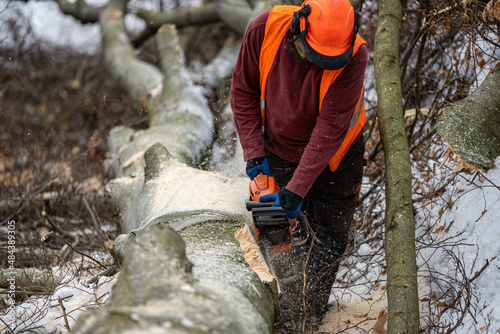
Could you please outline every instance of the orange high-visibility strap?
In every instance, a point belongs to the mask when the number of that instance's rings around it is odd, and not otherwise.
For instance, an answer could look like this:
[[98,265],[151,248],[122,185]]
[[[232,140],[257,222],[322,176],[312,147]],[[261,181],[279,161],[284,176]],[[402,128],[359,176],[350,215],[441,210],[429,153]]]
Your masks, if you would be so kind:
[[[274,6],[270,12],[266,25],[264,38],[259,58],[260,85],[261,93],[260,105],[262,120],[262,125],[265,126],[265,103],[267,79],[277,53],[284,37],[290,25],[294,12],[300,10],[300,6],[293,6],[285,5],[283,6]],[[350,147],[362,129],[366,120],[364,106],[363,89],[357,104],[353,112],[353,116],[351,122],[348,132],[341,146],[329,163],[331,171],[335,171]],[[321,80],[319,96],[319,112],[321,111],[323,100],[332,84],[342,72],[343,68],[336,70],[323,70],[322,80]],[[355,55],[361,45],[367,42],[358,34],[354,45],[352,57]]]
[[284,36],[290,26],[291,21],[294,12],[300,10],[300,6],[285,5],[281,6],[274,6],[269,15],[265,28],[265,33],[259,59],[260,82],[261,96],[260,104],[262,119],[262,125],[265,126],[265,100],[267,79],[275,58]]
[[363,129],[366,119],[364,103],[364,93],[363,88],[361,95],[357,103],[354,114],[352,117],[349,129],[347,134],[342,144],[333,157],[329,162],[330,169],[332,172],[336,170],[343,158],[358,136]]

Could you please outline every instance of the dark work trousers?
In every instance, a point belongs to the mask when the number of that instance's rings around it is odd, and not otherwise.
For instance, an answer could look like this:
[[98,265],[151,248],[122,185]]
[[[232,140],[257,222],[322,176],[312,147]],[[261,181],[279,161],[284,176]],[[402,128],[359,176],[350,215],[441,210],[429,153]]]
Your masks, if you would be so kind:
[[[328,165],[317,178],[303,201],[302,210],[309,222],[310,227],[316,237],[313,242],[311,237],[305,245],[293,247],[288,251],[270,255],[270,260],[274,271],[277,277],[282,293],[279,300],[279,307],[275,321],[275,329],[281,329],[286,333],[308,333],[318,325],[327,310],[327,304],[335,278],[341,256],[345,251],[348,240],[348,234],[362,180],[364,144],[362,134],[359,139],[352,145],[336,171],[332,173]],[[272,174],[282,189],[291,179],[298,164],[287,161],[267,151],[268,159]],[[304,277],[306,282],[304,287]]]

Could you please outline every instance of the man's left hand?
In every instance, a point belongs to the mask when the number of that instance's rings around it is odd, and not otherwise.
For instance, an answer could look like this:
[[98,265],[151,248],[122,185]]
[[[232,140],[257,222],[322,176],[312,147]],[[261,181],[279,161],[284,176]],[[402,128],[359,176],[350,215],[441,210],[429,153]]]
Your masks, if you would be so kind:
[[255,158],[248,161],[247,160],[246,169],[246,173],[250,178],[252,181],[258,174],[262,173],[268,176],[271,176],[270,168],[269,163],[267,157],[258,157],[260,158]]

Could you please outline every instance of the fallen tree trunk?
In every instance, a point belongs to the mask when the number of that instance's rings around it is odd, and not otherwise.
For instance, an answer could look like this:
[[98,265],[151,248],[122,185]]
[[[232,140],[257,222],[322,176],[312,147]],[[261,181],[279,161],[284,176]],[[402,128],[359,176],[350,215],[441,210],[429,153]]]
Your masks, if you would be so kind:
[[207,101],[201,90],[194,85],[185,67],[184,55],[179,45],[177,34],[174,26],[164,26],[157,34],[159,52],[160,52],[162,73],[155,67],[136,58],[134,51],[125,33],[123,19],[124,0],[111,0],[101,18],[101,25],[103,32],[103,42],[105,57],[114,79],[140,104],[147,108],[150,115],[150,126],[147,130],[136,131],[129,127],[123,126],[115,128],[111,131],[108,141],[109,148],[112,158],[107,163],[115,177],[140,173],[144,165],[142,155],[145,150],[158,142],[167,148],[177,159],[190,165],[197,165],[212,143],[214,124],[212,114]]
[[146,24],[146,28],[131,39],[132,44],[137,47],[150,37],[154,35],[163,24],[174,24],[178,27],[181,27],[193,25],[204,25],[219,22],[220,20],[215,4],[210,4],[200,7],[182,8],[172,11],[164,12],[152,11],[141,8],[137,11],[137,16],[143,19]]
[[494,159],[500,155],[500,96],[499,92],[500,82],[500,65],[497,65],[488,75],[479,88],[467,97],[460,101],[447,106],[445,112],[440,118],[438,124],[438,133],[446,140],[453,150],[463,161],[463,163],[466,167],[486,171],[494,167]]
[[387,268],[388,326],[388,333],[419,333],[419,307],[415,242],[415,227],[411,191],[411,171],[410,156],[403,121],[403,113],[401,84],[399,72],[399,46],[402,11],[402,3],[398,0],[379,0],[379,19],[375,38],[374,59],[375,75],[377,92],[379,125],[384,152],[386,170],[385,174],[386,196],[385,231],[385,249]]
[[271,333],[277,291],[275,282],[264,284],[245,262],[234,234],[237,228],[250,219],[242,201],[246,198],[248,184],[245,178],[227,178],[221,174],[199,170],[186,166],[170,156],[163,146],[156,144],[145,152],[145,172],[135,177],[123,177],[112,181],[108,188],[123,217],[122,229],[125,233],[115,240],[114,250],[122,261],[122,269],[109,303],[103,308],[92,312],[79,319],[72,333],[104,333],[136,330],[144,333],[159,328],[168,328],[173,333],[217,332],[222,333]]
[[161,91],[164,77],[160,70],[153,65],[140,60],[137,56],[133,47],[129,41],[124,24],[124,18],[126,11],[127,0],[110,0],[105,9],[101,11],[100,22],[103,50],[108,70],[111,74],[115,82],[139,105],[143,104],[152,97],[156,97]]
[[57,2],[60,9],[62,13],[73,16],[74,18],[78,20],[82,23],[94,23],[98,22],[101,13],[104,7],[97,7],[88,5],[85,0],[67,1],[69,0],[54,0]]

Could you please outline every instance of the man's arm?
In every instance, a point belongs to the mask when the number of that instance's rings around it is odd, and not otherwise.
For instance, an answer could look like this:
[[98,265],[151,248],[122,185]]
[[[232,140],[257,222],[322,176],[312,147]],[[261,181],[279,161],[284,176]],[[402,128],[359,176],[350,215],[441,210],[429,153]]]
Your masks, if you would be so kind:
[[264,141],[262,133],[262,122],[260,108],[260,88],[259,59],[261,46],[264,37],[265,25],[270,11],[261,14],[254,19],[249,26],[244,36],[233,75],[230,98],[235,123],[241,145],[243,149],[244,161],[265,156]]

